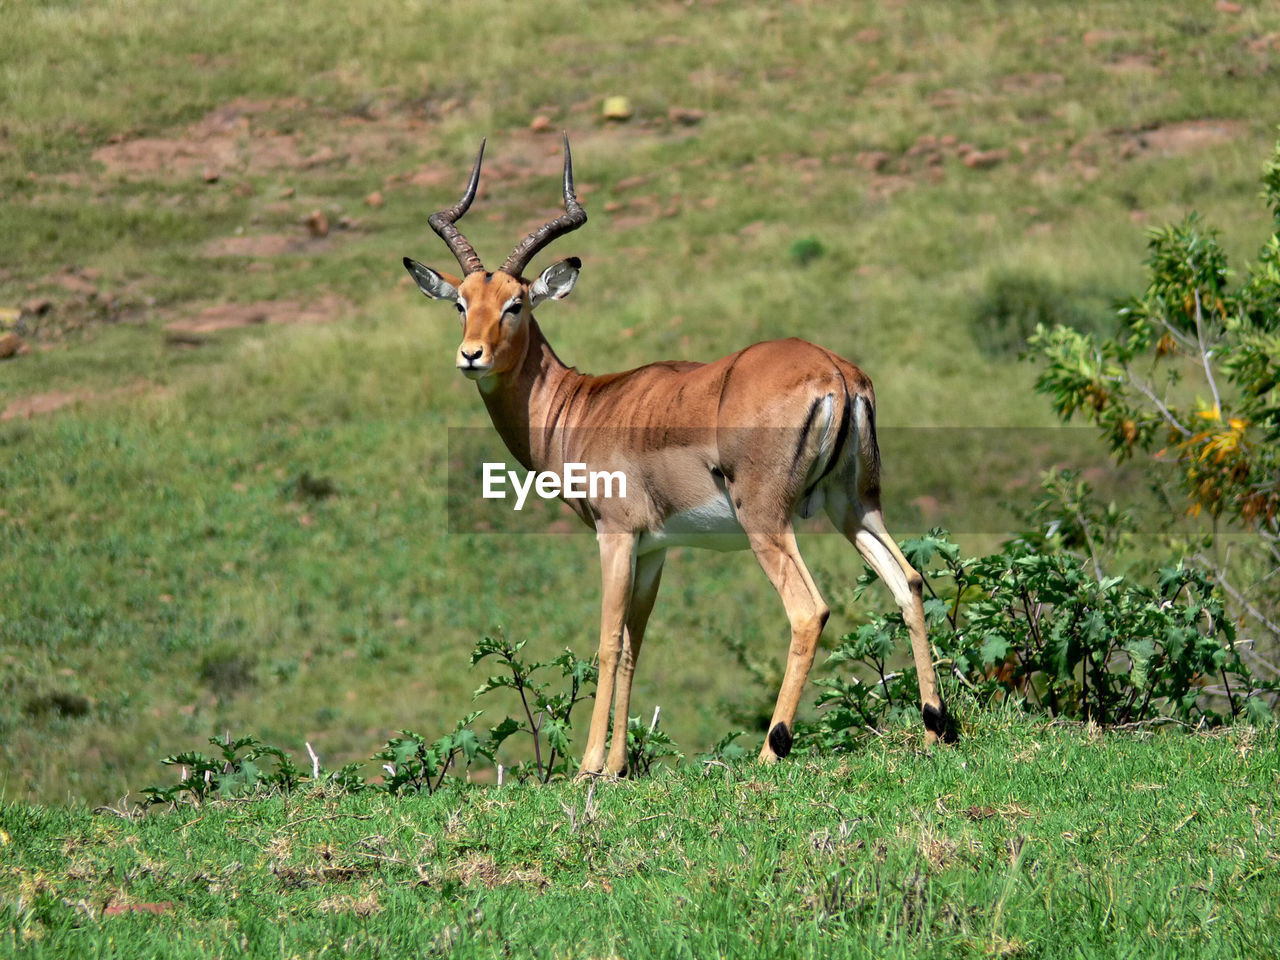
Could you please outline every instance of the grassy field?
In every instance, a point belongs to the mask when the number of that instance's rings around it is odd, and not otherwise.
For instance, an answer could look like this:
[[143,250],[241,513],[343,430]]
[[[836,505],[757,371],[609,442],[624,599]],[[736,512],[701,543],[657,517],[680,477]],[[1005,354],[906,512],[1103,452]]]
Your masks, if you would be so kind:
[[959,746],[926,754],[916,733],[891,733],[856,756],[789,764],[691,767],[643,781],[499,789],[464,785],[421,798],[296,796],[182,808],[136,820],[10,802],[0,808],[0,953],[33,957],[395,956],[786,957],[1270,957],[1280,937],[1280,820],[1276,733],[1240,728],[1214,737],[1177,733],[1099,735],[1083,727],[1049,726],[992,711],[968,726]]
[[[1280,116],[1280,10],[1177,4],[1156,19],[1147,4],[482,4],[469,7],[312,2],[303,13],[234,1],[219,6],[109,2],[10,5],[0,48],[0,316],[29,349],[0,364],[0,793],[10,802],[109,801],[156,779],[156,759],[231,729],[299,750],[310,740],[330,764],[367,756],[401,727],[434,736],[468,710],[481,677],[464,667],[474,641],[500,629],[542,654],[594,648],[599,592],[595,546],[588,535],[500,536],[451,527],[449,433],[488,427],[473,387],[454,373],[455,320],[408,287],[399,258],[449,265],[425,217],[456,197],[478,140],[488,135],[490,164],[466,232],[492,263],[557,203],[558,129],[570,131],[590,224],[554,249],[586,260],[573,298],[545,308],[541,320],[565,360],[594,372],[665,358],[711,359],[759,338],[802,334],[858,361],[876,380],[885,437],[889,518],[898,536],[940,522],[978,549],[1004,530],[993,505],[1025,494],[1060,449],[1099,458],[1087,436],[1026,440],[1054,423],[1007,331],[1032,316],[1106,325],[1108,301],[1141,285],[1145,229],[1196,208],[1224,226],[1236,260],[1251,255],[1269,229],[1256,181]],[[666,729],[692,755],[729,730],[728,711],[763,697],[725,652],[740,637],[767,667],[786,653],[786,618],[749,555],[672,557],[637,680],[637,713],[661,703]],[[804,546],[841,634],[867,613],[849,600],[861,564],[841,539],[812,533]],[[606,95],[628,96],[634,116],[608,125],[599,115]]]

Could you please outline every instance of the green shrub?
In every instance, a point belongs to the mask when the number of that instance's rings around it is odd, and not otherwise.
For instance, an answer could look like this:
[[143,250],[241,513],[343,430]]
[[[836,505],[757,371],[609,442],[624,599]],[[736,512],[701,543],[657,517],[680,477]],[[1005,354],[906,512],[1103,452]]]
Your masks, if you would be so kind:
[[801,266],[807,266],[826,254],[826,246],[816,237],[808,236],[796,240],[789,249],[789,253],[793,261]]
[[[1254,678],[1237,649],[1235,625],[1227,615],[1222,598],[1204,573],[1180,562],[1160,569],[1150,585],[1119,576],[1097,576],[1089,559],[1064,550],[1042,552],[1022,538],[988,557],[964,558],[942,530],[933,530],[926,536],[904,542],[903,550],[926,581],[925,613],[932,642],[938,651],[941,679],[953,698],[963,689],[981,706],[1010,699],[1051,716],[1111,726],[1167,718],[1193,724],[1215,724],[1237,716],[1261,723],[1271,716],[1270,703],[1280,686]],[[909,642],[900,614],[878,616],[841,639],[826,664],[831,674],[818,680],[820,713],[814,744],[821,749],[846,748],[864,729],[918,716],[918,688],[914,666],[895,673],[887,669],[891,655]]]
[[[1175,547],[1221,588],[1244,623],[1255,658],[1280,648],[1280,579],[1274,575],[1280,560],[1280,148],[1278,144],[1263,176],[1263,197],[1273,213],[1275,230],[1236,283],[1218,232],[1192,213],[1179,224],[1153,229],[1148,235],[1148,285],[1120,309],[1123,329],[1106,337],[1061,326],[1040,326],[1031,341],[1034,358],[1044,365],[1035,386],[1065,422],[1079,417],[1093,424],[1116,460],[1138,459],[1172,507],[1165,525]],[[1182,517],[1209,519],[1197,526]]]
[[984,292],[978,298],[969,319],[972,336],[979,349],[990,355],[1016,354],[1024,350],[1038,327],[1062,326],[1083,332],[1101,332],[1115,327],[1108,319],[1109,301],[1105,296],[1069,289],[1041,275],[1023,270],[1003,270],[990,275]]
[[[302,786],[351,793],[372,789],[390,793],[434,793],[480,758],[497,763],[500,749],[509,738],[521,733],[529,735],[534,756],[505,768],[516,782],[545,782],[571,774],[570,738],[573,707],[587,697],[597,678],[596,664],[576,657],[571,651],[545,662],[526,663],[519,656],[525,642],[512,644],[503,636],[482,639],[471,655],[472,666],[488,658],[498,658],[504,671],[487,679],[473,695],[478,698],[498,689],[512,689],[520,698],[523,716],[508,716],[484,735],[472,728],[484,711],[471,712],[458,722],[452,732],[431,742],[413,731],[401,731],[370,758],[384,773],[380,782],[368,783],[355,762],[335,771],[325,771],[313,752],[309,775],[285,750],[250,736],[237,739],[213,737],[208,741],[218,749],[218,757],[190,751],[165,757],[160,763],[182,770],[177,784],[145,787],[146,805],[187,803],[198,804],[212,798],[240,797],[261,793],[290,793]],[[660,759],[680,756],[665,733],[656,730],[656,720],[647,730],[633,717],[627,731],[631,771],[646,775]],[[568,684],[563,690],[553,690],[551,682],[540,678],[547,671],[557,672]]]

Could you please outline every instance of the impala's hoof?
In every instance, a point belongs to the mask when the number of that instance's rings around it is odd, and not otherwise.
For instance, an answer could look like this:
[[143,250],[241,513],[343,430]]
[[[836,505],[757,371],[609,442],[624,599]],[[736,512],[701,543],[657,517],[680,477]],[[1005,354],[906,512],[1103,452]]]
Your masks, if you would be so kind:
[[948,744],[956,742],[958,737],[955,724],[948,714],[945,704],[940,703],[938,707],[929,704],[925,704],[922,709],[923,722],[927,732],[926,742],[930,745],[938,740]]
[[767,738],[770,749],[780,759],[787,757],[792,750],[794,739],[792,732],[785,723],[779,722],[772,727]]

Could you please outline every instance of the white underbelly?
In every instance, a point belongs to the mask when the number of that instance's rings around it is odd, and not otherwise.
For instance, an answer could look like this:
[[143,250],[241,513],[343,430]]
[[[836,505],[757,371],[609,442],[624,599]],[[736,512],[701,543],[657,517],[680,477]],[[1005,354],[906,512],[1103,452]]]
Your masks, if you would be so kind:
[[[641,532],[637,545],[637,552],[642,554],[678,546],[685,546],[726,552],[750,549],[750,542],[739,521],[728,491],[696,507],[671,515],[658,530]],[[823,506],[826,500],[825,489],[818,488],[796,506],[793,521],[814,516]]]
[[688,546],[721,551],[731,551],[749,549],[749,542],[739,521],[729,496],[727,492],[699,506],[671,515],[657,531],[646,531],[641,534],[637,548],[640,554],[677,546]]

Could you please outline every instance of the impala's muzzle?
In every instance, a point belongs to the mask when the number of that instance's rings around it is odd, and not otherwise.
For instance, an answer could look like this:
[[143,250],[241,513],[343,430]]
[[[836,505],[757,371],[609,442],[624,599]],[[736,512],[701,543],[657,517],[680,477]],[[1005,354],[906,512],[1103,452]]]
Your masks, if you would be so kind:
[[491,371],[493,364],[492,357],[485,348],[483,344],[479,344],[472,341],[466,341],[459,347],[456,358],[456,366],[463,375],[471,379],[476,379]]

